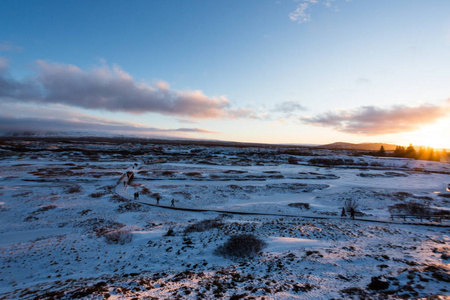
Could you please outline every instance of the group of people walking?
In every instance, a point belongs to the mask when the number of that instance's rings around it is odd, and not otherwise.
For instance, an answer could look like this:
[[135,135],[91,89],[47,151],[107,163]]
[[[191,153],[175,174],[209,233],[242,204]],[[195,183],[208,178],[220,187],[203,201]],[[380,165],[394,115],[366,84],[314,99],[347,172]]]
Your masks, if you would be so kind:
[[[134,177],[134,172],[132,171],[127,171],[126,174],[126,178],[123,180],[123,184],[126,189],[127,186],[129,181],[133,179]],[[159,205],[160,205],[160,200],[161,198],[159,194],[157,194],[156,199],[156,204]],[[139,192],[135,192],[134,195],[134,200],[139,200]],[[175,207],[175,199],[173,199],[172,198],[170,207]],[[136,163],[137,164],[133,165],[133,169],[135,169],[135,166],[136,168],[138,164]]]
[[[160,205],[160,198],[159,193],[156,197],[156,204],[159,205]],[[173,198],[171,201],[171,207],[175,207],[175,201]]]
[[[160,198],[159,194],[156,198],[156,204],[159,205],[160,205]],[[175,201],[173,198],[171,201],[171,207],[175,207]]]
[[[161,197],[160,198],[159,193],[156,197],[156,204],[159,205],[160,205],[160,201]],[[139,200],[139,192],[135,192],[134,195],[134,200]],[[172,199],[171,201],[171,205],[169,206],[174,207],[175,207],[175,199]]]

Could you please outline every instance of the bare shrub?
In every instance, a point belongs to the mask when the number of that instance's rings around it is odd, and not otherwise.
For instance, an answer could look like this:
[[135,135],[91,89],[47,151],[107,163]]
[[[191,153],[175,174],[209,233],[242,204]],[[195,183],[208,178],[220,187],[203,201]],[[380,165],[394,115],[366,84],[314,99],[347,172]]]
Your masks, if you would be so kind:
[[232,219],[233,217],[233,215],[231,215],[233,214],[223,213],[219,215],[217,219],[221,220]]
[[223,226],[224,223],[223,223],[222,219],[218,218],[214,218],[216,219],[209,219],[203,220],[193,224],[186,227],[184,231],[185,234],[195,232],[201,232]]
[[55,205],[48,205],[41,207],[37,210],[36,209],[36,213],[43,212],[53,209],[57,208],[57,206]]
[[155,199],[159,199],[157,198],[161,199],[162,198],[160,194],[158,193],[151,193],[149,196]]
[[408,198],[414,197],[413,196],[413,194],[406,192],[396,192],[398,193],[393,193],[392,196],[394,199],[403,201],[407,199]]
[[86,210],[82,210],[80,213],[80,215],[85,216],[83,215],[87,215],[90,211],[91,213],[92,209],[84,209]]
[[449,217],[450,215],[450,211],[443,209],[432,209],[431,214],[434,216],[445,216]]
[[389,288],[389,282],[384,278],[380,276],[376,277],[372,277],[371,279],[371,283],[368,285],[368,289],[373,290],[384,290],[388,288]]
[[401,213],[409,215],[429,215],[430,213],[430,208],[429,206],[422,203],[415,202],[411,201],[411,202],[402,203],[398,203],[389,207],[388,209],[390,213]]
[[74,193],[78,193],[82,191],[82,187],[79,185],[74,185],[70,186],[66,188],[66,192],[70,194]]
[[248,173],[248,171],[236,170],[226,170],[228,171],[224,171],[224,173],[229,174],[239,174]]
[[175,232],[174,232],[173,228],[169,228],[165,235],[163,236],[175,236]]
[[187,176],[189,176],[200,177],[202,174],[200,172],[189,172],[184,174]]
[[263,250],[267,245],[267,243],[253,234],[238,234],[230,237],[227,242],[220,246],[216,248],[213,254],[229,258],[247,258],[255,256]]
[[406,203],[400,203],[390,206],[388,209],[391,214],[402,214],[416,216],[427,216],[442,217],[446,217],[450,216],[450,211],[443,209],[433,208],[429,206],[429,203],[420,203],[411,201]]
[[287,205],[290,207],[296,207],[296,208],[309,210],[310,208],[310,204],[308,203],[291,203]]
[[359,205],[358,204],[356,200],[350,198],[345,200],[344,205],[345,210],[349,212],[352,209],[356,212]]
[[87,226],[92,228],[92,230],[96,233],[97,237],[101,237],[108,233],[109,232],[116,231],[125,227],[125,224],[113,221],[102,219],[92,218],[94,219],[89,219],[81,223],[83,223]]
[[129,212],[138,212],[145,211],[145,210],[141,204],[133,202],[129,202],[124,204],[119,205],[118,209],[116,210],[120,213]]
[[107,194],[107,192],[96,192],[98,193],[94,193],[90,194],[90,197],[95,198],[99,198]]
[[298,159],[297,159],[293,157],[289,157],[288,162],[290,164],[292,164],[297,165],[298,163]]
[[151,195],[152,193],[147,187],[143,187],[140,193],[143,195]]
[[27,191],[25,192],[24,192],[17,194],[12,195],[12,197],[25,197],[33,193],[31,192],[33,191]]
[[323,165],[328,166],[347,165],[353,165],[354,163],[354,161],[350,159],[343,159],[339,158],[335,159],[331,158],[313,158],[309,160],[309,163],[313,165]]
[[110,200],[111,201],[115,203],[126,202],[130,201],[129,200],[117,194],[113,194],[115,195],[111,195]]
[[101,219],[97,219],[93,218],[95,219],[90,219],[85,221],[86,225],[92,228],[95,233],[97,237],[103,237],[108,244],[118,244],[123,245],[132,241],[133,236],[130,230],[125,228],[124,224],[113,221]]
[[27,222],[31,222],[37,220],[38,220],[40,219],[34,216],[29,216],[25,218],[24,221]]
[[185,199],[190,200],[192,199],[192,194],[187,191],[180,191],[172,193],[175,195],[180,195],[184,197]]
[[133,236],[130,230],[126,229],[119,229],[121,230],[116,230],[110,231],[104,234],[105,241],[109,244],[118,244],[123,245],[132,241],[133,237]]

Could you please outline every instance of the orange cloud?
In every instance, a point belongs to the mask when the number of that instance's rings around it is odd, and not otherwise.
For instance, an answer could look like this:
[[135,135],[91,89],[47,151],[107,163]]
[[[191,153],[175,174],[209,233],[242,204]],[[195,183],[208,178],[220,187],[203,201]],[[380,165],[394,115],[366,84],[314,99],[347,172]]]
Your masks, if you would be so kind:
[[431,124],[444,117],[448,114],[448,107],[450,103],[446,103],[440,106],[428,104],[414,107],[399,106],[395,106],[385,109],[372,106],[365,106],[354,110],[348,111],[330,112],[313,117],[307,117],[300,119],[305,123],[319,126],[330,127],[342,132],[348,133],[368,135],[376,135],[414,131],[425,125]]

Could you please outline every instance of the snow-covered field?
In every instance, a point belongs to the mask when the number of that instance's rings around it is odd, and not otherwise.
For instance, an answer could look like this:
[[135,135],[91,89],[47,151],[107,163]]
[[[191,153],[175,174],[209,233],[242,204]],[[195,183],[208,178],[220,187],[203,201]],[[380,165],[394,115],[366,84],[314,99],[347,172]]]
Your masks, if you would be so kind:
[[[367,299],[450,298],[450,221],[446,219],[391,219],[392,206],[419,203],[443,214],[450,209],[450,163],[349,155],[323,150],[307,150],[297,156],[272,148],[91,142],[71,141],[61,142],[17,141],[0,143],[0,299],[104,299],[210,299],[214,298],[249,299]],[[231,235],[250,232],[268,243],[260,254],[250,258],[230,259],[214,254],[216,248],[226,242]],[[359,213],[355,220],[339,216],[344,203],[350,200],[356,201]],[[316,157],[346,160],[351,163],[328,167],[309,161]],[[216,226],[198,231],[192,230],[199,221],[215,219]],[[127,181],[126,171],[134,173],[134,179]],[[135,192],[139,192],[139,199],[134,199]],[[173,198],[175,208],[170,207]]]

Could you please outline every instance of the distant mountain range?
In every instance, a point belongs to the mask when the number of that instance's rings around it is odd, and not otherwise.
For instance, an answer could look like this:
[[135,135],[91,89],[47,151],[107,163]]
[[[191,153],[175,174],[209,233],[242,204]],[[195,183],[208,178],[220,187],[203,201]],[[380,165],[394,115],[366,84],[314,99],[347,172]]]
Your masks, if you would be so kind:
[[327,144],[325,145],[317,146],[317,148],[329,149],[346,150],[357,150],[376,151],[380,150],[380,147],[383,146],[386,151],[394,151],[398,145],[379,143],[361,143],[357,144],[341,142],[337,142],[335,143]]
[[386,151],[394,151],[398,145],[379,143],[361,143],[357,144],[342,142],[338,142],[322,145],[300,144],[277,144],[251,143],[227,141],[213,140],[196,139],[176,137],[158,136],[157,135],[144,137],[112,134],[106,134],[103,132],[37,132],[29,132],[14,132],[6,133],[0,136],[4,137],[27,138],[56,138],[60,137],[85,138],[90,138],[95,137],[107,139],[115,138],[124,139],[128,139],[145,140],[149,141],[157,139],[160,142],[165,141],[178,141],[184,144],[191,142],[194,144],[201,144],[216,143],[230,146],[234,145],[239,146],[263,146],[300,147],[315,148],[335,150],[351,150],[374,151],[378,151],[383,144]]

